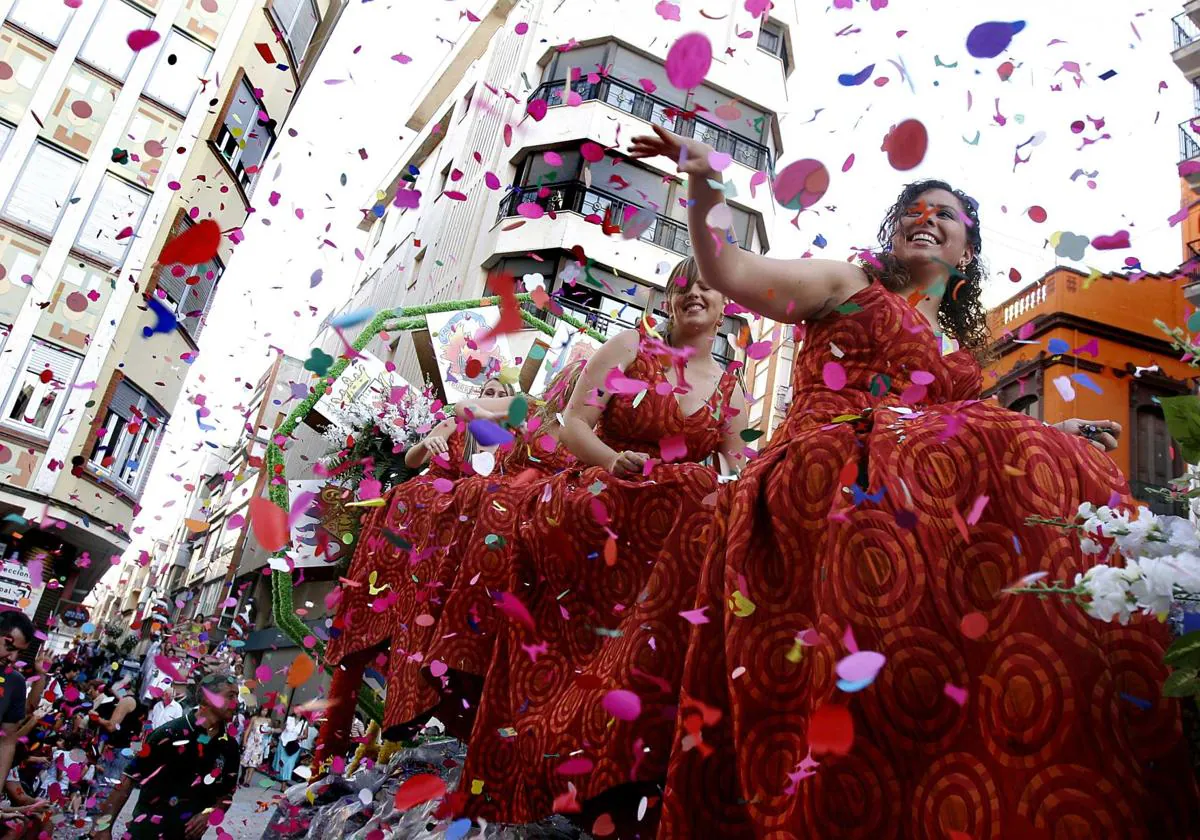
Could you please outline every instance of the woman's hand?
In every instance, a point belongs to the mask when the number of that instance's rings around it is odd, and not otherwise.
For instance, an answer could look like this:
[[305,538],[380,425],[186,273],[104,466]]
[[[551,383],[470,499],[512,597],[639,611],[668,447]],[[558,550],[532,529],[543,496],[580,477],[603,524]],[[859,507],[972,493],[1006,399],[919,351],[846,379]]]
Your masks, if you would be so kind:
[[646,453],[631,451],[618,452],[607,470],[615,476],[633,475],[642,473],[645,464],[649,457]]
[[424,443],[425,447],[430,458],[443,454],[448,453],[448,444],[445,438],[438,435],[431,435]]
[[1083,437],[1100,450],[1105,452],[1115,450],[1122,431],[1121,425],[1115,421],[1109,420],[1085,420],[1073,418],[1052,425],[1067,434]]
[[655,124],[651,124],[654,135],[640,135],[632,138],[629,149],[630,156],[636,159],[663,156],[676,162],[678,172],[707,178],[716,174],[709,160],[709,156],[715,151],[712,147],[693,138],[681,137]]

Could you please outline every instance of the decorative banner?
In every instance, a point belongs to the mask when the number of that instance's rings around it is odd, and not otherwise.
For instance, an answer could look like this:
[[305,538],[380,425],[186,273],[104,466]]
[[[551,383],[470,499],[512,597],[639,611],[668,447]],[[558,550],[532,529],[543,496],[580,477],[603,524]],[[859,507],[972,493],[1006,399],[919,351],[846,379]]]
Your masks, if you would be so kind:
[[313,409],[329,420],[348,430],[350,424],[346,420],[346,408],[355,404],[388,399],[392,387],[402,387],[408,384],[398,373],[388,371],[384,363],[373,355],[365,351],[359,351],[359,357],[354,359],[323,396],[317,402]]
[[[44,585],[34,589],[29,568],[16,560],[5,560],[0,567],[0,606],[15,609],[20,609],[32,619],[44,589]],[[26,601],[25,606],[21,604],[22,600]]]
[[535,379],[531,393],[538,396],[542,395],[551,379],[569,364],[580,359],[589,359],[600,345],[596,340],[563,321],[558,321],[553,339]]
[[485,381],[500,374],[501,369],[514,366],[513,358],[506,335],[496,335],[484,341],[482,337],[499,323],[500,309],[495,306],[426,315],[430,336],[448,403],[452,404],[478,396]]
[[[289,509],[294,507],[298,498],[305,493],[314,494],[307,508],[294,510],[294,520],[290,527],[291,549],[287,556],[292,560],[294,568],[326,567],[330,562],[318,550],[318,532],[322,525],[319,506],[317,501],[322,491],[328,483],[326,479],[288,480],[289,500]],[[286,569],[286,562],[279,558],[272,558],[270,562],[272,569],[282,564]]]

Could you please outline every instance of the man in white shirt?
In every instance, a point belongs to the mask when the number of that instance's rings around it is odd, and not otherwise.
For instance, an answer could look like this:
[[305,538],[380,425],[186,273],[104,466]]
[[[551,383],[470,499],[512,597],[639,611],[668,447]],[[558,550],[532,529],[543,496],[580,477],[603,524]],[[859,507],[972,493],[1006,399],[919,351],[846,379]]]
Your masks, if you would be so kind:
[[169,722],[183,716],[184,712],[182,706],[175,698],[172,684],[168,682],[163,685],[161,697],[154,705],[149,714],[150,729],[152,731]]

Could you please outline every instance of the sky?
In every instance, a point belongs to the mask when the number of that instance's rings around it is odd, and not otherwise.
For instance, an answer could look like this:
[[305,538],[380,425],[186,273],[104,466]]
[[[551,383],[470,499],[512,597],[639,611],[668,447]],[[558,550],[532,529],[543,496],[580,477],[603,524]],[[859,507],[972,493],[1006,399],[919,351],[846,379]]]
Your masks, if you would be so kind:
[[[813,0],[776,0],[799,5],[806,24],[793,33],[796,68],[789,81],[789,106],[779,115],[784,144],[779,166],[807,157],[823,161],[833,178],[821,204],[774,232],[771,255],[793,257],[806,252],[843,260],[853,247],[873,244],[878,220],[906,181],[930,176],[948,179],[979,200],[989,277],[984,303],[997,305],[1058,264],[1115,271],[1134,258],[1147,270],[1171,271],[1180,262],[1180,236],[1167,220],[1179,207],[1177,123],[1194,115],[1189,85],[1171,61],[1171,18],[1181,6],[1149,7],[1121,0],[973,2],[901,0],[857,0],[851,10]],[[286,123],[252,199],[256,206],[220,286],[194,363],[143,500],[131,554],[170,534],[184,510],[184,483],[194,480],[199,451],[212,444],[233,442],[243,422],[238,407],[278,349],[306,357],[321,320],[348,297],[361,267],[355,248],[366,248],[359,212],[407,148],[406,114],[439,62],[471,25],[462,11],[483,11],[488,0],[352,0]],[[922,121],[931,136],[926,159],[910,173],[892,170],[879,146],[889,127],[911,117]],[[976,24],[990,20],[1027,22],[997,59],[975,59],[965,50],[966,36]],[[1057,258],[1049,240],[1057,231],[1098,237],[1130,230],[1131,249],[1087,252],[1080,262]],[[703,0],[676,0],[682,12],[678,35],[706,8]],[[552,2],[543,17],[556,43],[572,36],[554,19]],[[191,400],[199,394],[213,413],[199,427]],[[837,79],[873,66],[865,83],[849,87]],[[593,0],[616,9],[659,0]],[[1044,223],[1030,217],[1034,205],[1046,211]],[[1005,60],[1014,64],[1006,81],[998,70]],[[273,191],[281,195],[276,207],[266,201]]]

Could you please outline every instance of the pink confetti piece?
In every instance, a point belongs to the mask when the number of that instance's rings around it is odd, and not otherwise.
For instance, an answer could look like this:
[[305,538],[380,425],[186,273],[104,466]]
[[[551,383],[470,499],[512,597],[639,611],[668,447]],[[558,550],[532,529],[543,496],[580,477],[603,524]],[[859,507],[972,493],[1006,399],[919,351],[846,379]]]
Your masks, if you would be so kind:
[[580,775],[590,773],[594,766],[594,762],[589,758],[582,756],[578,756],[569,759],[557,767],[557,772],[562,775]]
[[883,654],[873,651],[861,651],[852,654],[839,661],[836,666],[836,672],[842,680],[855,683],[874,679],[886,662],[886,658]]
[[685,435],[680,434],[671,436],[665,437],[660,441],[660,451],[664,462],[684,461],[687,457],[687,444]]
[[752,174],[749,185],[750,187],[751,196],[756,198],[756,188],[769,180],[765,171],[757,171]]
[[133,30],[127,35],[126,42],[130,49],[137,52],[154,44],[161,38],[160,32],[150,29],[143,30]]
[[429,671],[435,678],[439,678],[445,675],[449,669],[445,663],[438,660],[434,660],[429,663]]
[[607,374],[605,380],[605,390],[612,393],[630,395],[635,395],[647,390],[649,386],[647,382],[626,377],[620,369],[614,367]]
[[967,525],[975,525],[979,520],[990,499],[987,495],[979,495],[975,500],[966,518]]
[[673,86],[680,90],[688,90],[699,86],[704,80],[711,66],[713,56],[711,42],[703,33],[693,32],[684,35],[677,39],[668,51],[665,66],[668,79]]
[[710,622],[709,618],[705,613],[707,607],[703,607],[695,609],[681,612],[678,614],[691,624],[696,625],[706,624]]
[[961,707],[965,704],[968,698],[968,690],[954,685],[950,683],[946,683],[944,687],[944,694]]
[[173,682],[180,683],[186,681],[177,669],[175,663],[164,655],[160,654],[155,656],[154,661],[155,667],[169,677]]
[[636,693],[618,688],[607,693],[602,701],[602,706],[611,716],[620,720],[630,721],[634,720],[640,716],[642,709],[640,698]]
[[411,62],[412,58],[407,55],[403,53],[398,53],[398,54],[391,56],[391,60],[396,61],[401,64],[407,64]]
[[514,594],[502,592],[497,594],[496,603],[497,608],[508,617],[524,625],[532,631],[535,630],[535,623],[527,608]]
[[1093,238],[1091,243],[1094,248],[1098,250],[1112,250],[1125,249],[1131,247],[1129,230],[1120,230],[1111,235],[1103,235]]
[[773,345],[769,339],[764,341],[753,343],[746,348],[746,355],[750,358],[757,361],[765,358],[770,355]]
[[1074,401],[1076,397],[1075,390],[1069,377],[1065,376],[1058,376],[1053,380],[1053,384],[1064,401],[1069,402]]
[[434,480],[432,485],[437,492],[445,494],[451,492],[454,487],[454,482],[445,478],[439,478]]
[[847,626],[843,636],[843,642],[846,647],[852,654],[860,652],[851,627]]
[[545,214],[545,210],[538,204],[534,202],[524,202],[518,205],[517,210],[518,215],[531,220],[541,219]]
[[824,364],[822,373],[824,384],[832,390],[839,391],[845,387],[847,383],[847,375],[843,366],[837,362],[831,361]]
[[255,671],[255,679],[262,683],[268,682],[272,679],[273,673],[273,669],[268,665],[259,665]]

